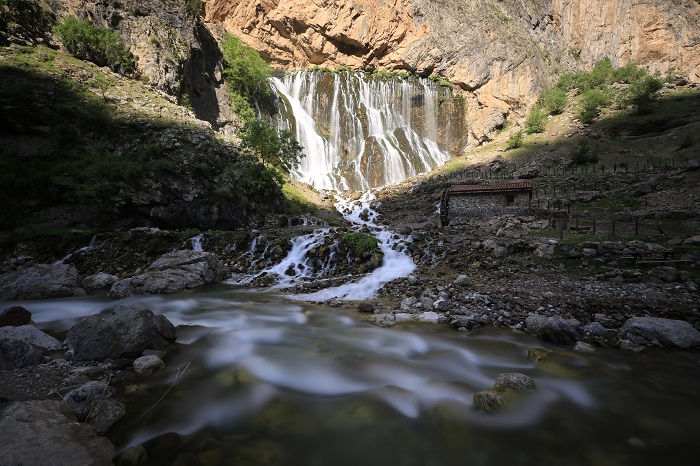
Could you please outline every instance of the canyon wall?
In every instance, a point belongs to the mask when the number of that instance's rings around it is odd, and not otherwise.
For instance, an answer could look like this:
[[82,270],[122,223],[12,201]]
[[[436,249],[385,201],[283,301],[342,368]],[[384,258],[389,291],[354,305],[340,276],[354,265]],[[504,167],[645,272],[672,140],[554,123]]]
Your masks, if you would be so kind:
[[688,75],[691,80],[700,81],[700,5],[692,0],[351,0],[205,0],[204,21],[220,25],[258,50],[273,66],[284,69],[302,69],[314,65],[331,67],[346,66],[371,71],[376,69],[407,70],[424,76],[434,74],[443,76],[466,92],[472,145],[488,140],[488,133],[510,119],[522,117],[545,85],[550,84],[558,73],[587,67],[607,55],[618,65],[633,62],[650,69],[665,71],[671,66]]

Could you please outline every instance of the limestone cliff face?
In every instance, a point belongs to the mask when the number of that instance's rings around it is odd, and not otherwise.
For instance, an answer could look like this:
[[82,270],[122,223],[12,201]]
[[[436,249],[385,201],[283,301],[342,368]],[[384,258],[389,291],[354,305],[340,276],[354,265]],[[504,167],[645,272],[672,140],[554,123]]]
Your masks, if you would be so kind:
[[691,80],[700,80],[700,5],[692,0],[308,0],[205,0],[205,21],[219,24],[254,47],[276,67],[296,70],[311,65],[335,66],[347,65],[363,69],[398,69],[414,71],[422,75],[437,74],[444,76],[467,93],[473,142],[487,140],[489,131],[510,119],[520,117],[557,72],[585,67],[606,56],[621,66],[631,61],[654,70],[664,71],[672,66],[688,74]]

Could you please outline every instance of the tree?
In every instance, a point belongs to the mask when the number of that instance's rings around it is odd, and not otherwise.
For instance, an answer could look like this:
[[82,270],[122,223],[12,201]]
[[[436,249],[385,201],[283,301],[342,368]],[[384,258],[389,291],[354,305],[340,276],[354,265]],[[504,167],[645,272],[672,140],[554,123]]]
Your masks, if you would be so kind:
[[302,146],[297,141],[289,130],[277,131],[268,124],[259,120],[252,120],[247,123],[242,135],[242,140],[245,145],[254,152],[257,156],[264,164],[282,168],[287,173],[297,167],[301,159],[304,155]]

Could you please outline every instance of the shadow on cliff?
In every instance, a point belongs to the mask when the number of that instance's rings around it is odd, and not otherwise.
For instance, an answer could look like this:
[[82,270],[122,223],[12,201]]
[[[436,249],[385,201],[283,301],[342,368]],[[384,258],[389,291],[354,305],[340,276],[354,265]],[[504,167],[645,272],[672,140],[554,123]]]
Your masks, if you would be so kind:
[[[112,76],[94,68],[81,71],[83,79],[71,79],[67,74],[47,73],[38,67],[52,68],[51,50],[46,49],[45,62],[35,66],[1,64],[0,72],[0,222],[3,230],[23,231],[78,228],[131,228],[141,226],[154,226],[171,229],[223,229],[260,227],[270,214],[283,214],[289,207],[278,185],[264,176],[265,167],[244,150],[221,142],[203,126],[164,116],[149,116],[142,112],[125,113],[128,109],[109,97],[109,85],[116,85]],[[135,88],[136,101],[144,90]],[[144,109],[148,103],[139,103]]]

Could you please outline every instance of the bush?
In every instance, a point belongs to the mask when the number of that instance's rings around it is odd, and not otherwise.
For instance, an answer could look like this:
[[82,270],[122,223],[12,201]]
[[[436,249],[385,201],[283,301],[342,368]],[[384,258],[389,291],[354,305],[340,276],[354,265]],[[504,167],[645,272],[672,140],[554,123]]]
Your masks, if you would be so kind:
[[653,94],[662,87],[662,83],[660,79],[649,75],[647,75],[642,78],[632,83],[625,92],[623,98],[623,102],[627,103],[635,107],[639,113],[643,114],[652,112]]
[[124,74],[131,74],[135,68],[135,59],[119,34],[104,27],[92,24],[89,20],[85,19],[80,20],[70,15],[60,24],[56,27],[56,31],[69,53],[80,59],[92,62],[99,66],[107,66],[114,71]]
[[531,110],[528,116],[525,121],[525,133],[530,134],[540,133],[544,132],[547,124],[547,116],[540,106],[534,106]]
[[542,106],[549,114],[554,115],[561,114],[565,109],[568,103],[568,98],[564,89],[556,87],[552,87],[544,90],[538,100],[538,104]]
[[506,142],[506,150],[510,150],[518,148],[522,146],[523,144],[523,135],[522,131],[520,131],[508,138]]
[[378,239],[373,236],[358,232],[346,233],[341,237],[341,241],[355,252],[356,255],[361,256],[368,256],[379,252]]
[[241,137],[243,144],[255,153],[264,164],[280,167],[287,172],[291,171],[298,166],[300,160],[303,156],[303,148],[294,137],[290,130],[277,131],[268,124],[259,120],[251,120],[246,125]]
[[272,70],[266,62],[262,59],[257,51],[246,45],[237,37],[227,34],[221,44],[224,65],[223,76],[232,95],[232,107],[246,120],[254,119],[253,103],[257,100],[269,100],[272,96],[272,90],[268,82],[272,74]]
[[586,90],[580,97],[578,117],[582,123],[591,123],[600,112],[600,108],[606,106],[610,100],[607,92],[597,88]]
[[188,14],[195,18],[199,16],[203,8],[203,4],[202,0],[185,0],[185,4]]
[[575,151],[572,156],[572,163],[576,165],[582,165],[592,163],[596,163],[599,161],[598,154],[599,147],[596,145],[594,149],[592,150],[587,141],[583,139],[578,145]]

